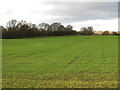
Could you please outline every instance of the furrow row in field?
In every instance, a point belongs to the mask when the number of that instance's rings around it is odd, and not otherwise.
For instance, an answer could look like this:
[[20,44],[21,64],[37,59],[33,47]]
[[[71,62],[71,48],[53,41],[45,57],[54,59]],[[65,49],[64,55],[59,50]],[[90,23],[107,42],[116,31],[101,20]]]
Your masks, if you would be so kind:
[[116,87],[117,85],[117,60],[118,56],[117,47],[117,37],[111,36],[71,36],[69,37],[65,36],[63,37],[50,37],[34,39],[13,40],[10,41],[8,40],[3,41],[3,87],[26,87],[30,86],[36,88],[41,87],[39,88],[46,87],[52,87],[50,88],[57,87],[61,88],[66,87],[71,87],[75,88],[80,87]]

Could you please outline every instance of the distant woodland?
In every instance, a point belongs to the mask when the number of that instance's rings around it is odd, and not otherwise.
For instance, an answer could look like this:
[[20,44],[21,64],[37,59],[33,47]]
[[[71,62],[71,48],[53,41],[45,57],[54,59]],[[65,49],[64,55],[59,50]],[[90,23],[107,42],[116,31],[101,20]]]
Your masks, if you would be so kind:
[[2,30],[2,38],[5,39],[11,39],[24,38],[33,37],[48,36],[57,36],[72,35],[120,35],[118,32],[112,32],[110,33],[109,31],[105,31],[100,33],[96,33],[93,28],[92,26],[86,27],[81,28],[80,31],[73,30],[73,27],[71,25],[67,25],[66,27],[60,23],[59,22],[55,22],[49,25],[48,23],[41,23],[37,25],[35,24],[29,23],[23,20],[19,22],[16,20],[13,20],[9,21],[6,25],[6,27],[4,27],[0,25],[0,30]]

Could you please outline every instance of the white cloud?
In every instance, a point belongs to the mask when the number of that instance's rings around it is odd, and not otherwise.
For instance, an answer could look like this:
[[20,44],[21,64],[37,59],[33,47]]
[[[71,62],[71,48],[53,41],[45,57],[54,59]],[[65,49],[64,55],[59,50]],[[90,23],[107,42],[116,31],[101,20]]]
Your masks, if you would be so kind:
[[[116,13],[111,13],[111,11],[109,11],[103,12],[104,8],[103,9],[104,5],[101,7],[101,5],[98,7],[97,8],[98,10],[91,11],[89,10],[89,13],[85,10],[89,9],[91,9],[91,10],[96,9],[96,7],[95,8],[93,4],[92,7],[88,5],[86,7],[86,3],[84,6],[84,4],[80,6],[81,8],[78,7],[79,5],[76,7],[79,9],[76,9],[75,4],[71,6],[71,3],[70,5],[66,5],[64,2],[73,2],[73,0],[60,1],[50,0],[49,0],[49,3],[48,0],[0,0],[0,25],[1,25],[5,26],[8,21],[12,19],[17,19],[18,21],[22,20],[22,19],[36,24],[44,22],[51,23],[55,22],[57,21],[66,25],[66,24],[70,24],[74,26],[74,29],[78,30],[82,27],[87,26],[92,26],[96,29],[94,30],[117,30],[118,25],[117,24],[119,23],[116,23],[117,19],[113,19],[114,16],[116,16]],[[105,18],[105,19],[101,20],[99,20],[99,15],[103,15]],[[62,4],[55,4],[57,5],[50,3],[51,2],[63,2]],[[108,2],[112,1],[110,2],[118,1],[118,0],[104,0],[104,1]],[[95,0],[89,0],[90,3],[92,1],[100,2],[101,1]],[[78,2],[83,2],[83,0],[75,0]],[[106,9],[109,10],[115,11],[112,6],[112,9]],[[96,13],[94,16],[91,14],[92,12]],[[106,17],[109,17],[109,20],[107,20],[106,21]],[[78,12],[81,12],[78,10],[82,10],[80,11],[82,12],[77,15]],[[84,2],[87,2],[88,0],[84,0]],[[74,10],[71,8],[69,7],[73,7],[74,9]],[[106,6],[108,5],[106,4],[105,4]],[[99,10],[100,8],[102,10]],[[87,21],[85,21],[86,18]],[[82,18],[78,18],[79,17],[80,17]],[[45,3],[46,1],[47,3]],[[94,5],[96,6],[98,5]],[[82,20],[80,19],[84,19]],[[84,12],[85,11],[87,12]],[[96,16],[98,17],[95,17]]]
[[118,31],[118,19],[113,19],[109,20],[91,20],[79,22],[76,22],[71,24],[74,28],[75,30],[79,31],[80,29],[80,28],[84,27],[93,26],[94,28],[94,30],[99,31],[107,31],[105,30],[114,31]]

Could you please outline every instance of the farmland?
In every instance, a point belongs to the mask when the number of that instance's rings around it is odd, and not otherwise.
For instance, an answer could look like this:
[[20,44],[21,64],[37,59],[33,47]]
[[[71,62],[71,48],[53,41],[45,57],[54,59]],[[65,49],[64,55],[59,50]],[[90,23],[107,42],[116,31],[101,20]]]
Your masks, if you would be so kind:
[[2,42],[2,87],[5,88],[102,88],[106,87],[113,88],[117,87],[118,81],[117,83],[118,75],[118,36],[60,36],[56,37],[42,37],[38,38],[20,39],[3,39]]

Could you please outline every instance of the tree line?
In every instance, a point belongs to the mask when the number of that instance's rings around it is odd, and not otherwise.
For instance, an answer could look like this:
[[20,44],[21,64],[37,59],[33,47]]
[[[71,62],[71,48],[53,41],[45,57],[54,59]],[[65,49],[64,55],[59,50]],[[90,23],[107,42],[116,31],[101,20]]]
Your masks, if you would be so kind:
[[[2,30],[2,38],[5,39],[9,39],[24,38],[31,37],[46,36],[57,36],[72,35],[92,35],[94,34],[93,27],[86,27],[80,28],[82,29],[78,32],[72,29],[74,28],[70,25],[67,25],[66,27],[60,23],[56,22],[53,23],[49,25],[50,24],[45,23],[41,23],[37,25],[36,24],[28,23],[27,22],[23,20],[18,22],[17,20],[12,20],[10,21],[6,24],[6,28],[2,26],[0,26],[0,30]],[[106,35],[106,32],[105,33]]]

